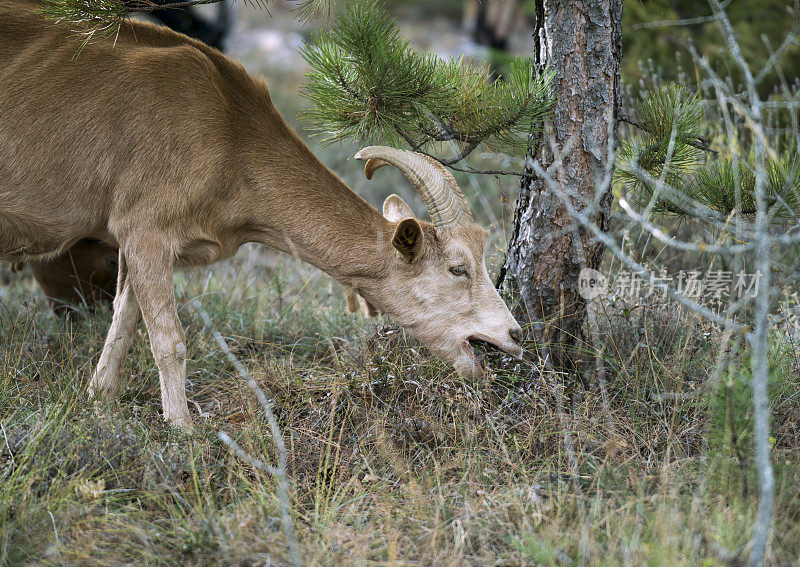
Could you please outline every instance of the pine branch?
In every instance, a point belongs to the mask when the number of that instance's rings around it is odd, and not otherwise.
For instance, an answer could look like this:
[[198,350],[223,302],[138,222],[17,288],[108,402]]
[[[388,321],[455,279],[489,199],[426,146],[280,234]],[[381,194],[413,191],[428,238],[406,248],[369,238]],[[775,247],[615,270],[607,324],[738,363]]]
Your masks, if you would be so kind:
[[78,27],[73,30],[76,35],[86,36],[81,48],[91,41],[101,40],[116,34],[122,24],[131,12],[123,3],[116,0],[42,0],[42,5],[39,11],[46,17],[59,23],[63,22]]
[[415,52],[400,36],[398,24],[373,0],[351,4],[348,13],[336,23],[328,33],[315,35],[313,43],[304,46],[303,55],[311,68],[303,93],[315,106],[303,114],[326,143],[352,139],[361,144],[377,143],[404,144],[420,152],[431,143],[455,141],[462,145],[458,154],[448,159],[437,158],[442,164],[451,165],[461,161],[482,144],[488,143],[511,151],[524,148],[530,132],[538,127],[552,107],[548,92],[550,73],[537,73],[532,62],[520,59],[513,62],[505,81],[490,81],[490,69],[485,65],[475,65],[463,60],[447,61]]
[[[677,138],[681,141],[693,147],[717,155],[718,151],[710,147],[709,141],[703,136],[698,136],[694,137],[686,134],[678,134]],[[653,133],[649,126],[645,123],[641,122],[632,116],[628,115],[621,115],[618,117],[621,122],[625,122],[643,131],[651,134]]]
[[[70,24],[76,27],[75,33],[86,37],[82,47],[92,41],[98,41],[118,33],[120,26],[134,13],[150,13],[158,10],[175,9],[186,9],[196,6],[219,3],[225,0],[179,0],[175,1],[163,0],[43,0],[40,12],[48,18],[60,23]],[[291,10],[299,20],[306,21],[323,12],[330,14],[334,0],[304,0]],[[266,10],[269,0],[242,0],[245,4]]]
[[[643,131],[622,141],[619,154],[620,163],[616,173],[616,179],[634,190],[635,200],[650,212],[697,217],[689,203],[697,203],[726,217],[733,215],[752,217],[757,211],[755,193],[755,167],[752,157],[721,157],[706,164],[700,151],[717,155],[701,132],[705,120],[698,96],[689,96],[682,87],[671,85],[649,94],[634,105],[635,115],[620,118]],[[800,160],[795,156],[784,156],[769,160],[765,165],[767,176],[763,198],[769,209],[770,223],[791,222],[797,220],[800,209]],[[659,190],[664,184],[674,189],[670,194]]]
[[[694,186],[685,184],[685,177],[699,167],[703,152],[715,153],[701,132],[705,124],[700,98],[696,95],[689,95],[683,87],[674,84],[653,91],[634,103],[634,115],[621,117],[622,121],[630,123],[641,131],[622,141],[619,153],[620,162],[615,174],[616,178],[634,190],[636,202],[655,213],[688,214],[682,201],[684,197],[693,200],[700,200],[693,190]],[[677,201],[673,195],[665,195],[658,189],[663,183],[675,188],[681,196]],[[659,184],[654,186],[647,178],[659,180]]]

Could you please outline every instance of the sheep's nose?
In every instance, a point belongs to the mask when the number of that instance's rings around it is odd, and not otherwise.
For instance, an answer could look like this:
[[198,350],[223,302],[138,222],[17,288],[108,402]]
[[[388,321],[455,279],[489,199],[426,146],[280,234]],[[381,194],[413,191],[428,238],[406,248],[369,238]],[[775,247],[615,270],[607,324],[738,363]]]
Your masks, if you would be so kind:
[[517,327],[509,330],[509,335],[514,343],[521,346],[522,344],[522,332],[521,328]]

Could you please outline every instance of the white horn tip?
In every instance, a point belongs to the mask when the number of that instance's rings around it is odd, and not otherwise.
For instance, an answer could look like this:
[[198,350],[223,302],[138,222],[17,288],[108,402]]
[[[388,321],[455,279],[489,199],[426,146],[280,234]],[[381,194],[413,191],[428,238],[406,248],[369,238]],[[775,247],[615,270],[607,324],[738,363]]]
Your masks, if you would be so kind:
[[354,156],[355,159],[360,160],[365,160],[370,158],[367,154],[371,153],[377,146],[369,146],[363,148],[357,152]]

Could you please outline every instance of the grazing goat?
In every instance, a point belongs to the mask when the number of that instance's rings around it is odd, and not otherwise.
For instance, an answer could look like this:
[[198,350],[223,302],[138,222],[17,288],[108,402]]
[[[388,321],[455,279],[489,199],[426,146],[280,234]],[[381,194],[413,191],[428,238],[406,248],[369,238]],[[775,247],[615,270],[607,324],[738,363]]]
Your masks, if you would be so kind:
[[186,341],[176,310],[172,276],[174,267],[210,264],[235,253],[244,242],[258,242],[293,255],[325,271],[377,311],[385,313],[463,375],[478,375],[483,369],[469,341],[484,341],[514,356],[521,355],[521,330],[491,283],[483,259],[488,233],[473,222],[468,204],[450,173],[435,160],[412,152],[376,146],[359,151],[368,179],[382,165],[398,167],[425,201],[433,223],[417,220],[399,196],[388,197],[381,214],[358,196],[314,156],[274,109],[264,79],[250,77],[241,65],[199,42],[151,24],[131,22],[122,26],[117,36],[86,46],[75,59],[80,43],[66,27],[44,20],[33,1],[21,0],[0,3],[0,259],[11,262],[53,258],[83,238],[95,238],[119,246],[118,283],[111,326],[89,388],[92,398],[111,398],[120,386],[123,359],[129,349],[140,315],[144,319],[160,378],[164,419],[174,424],[190,425],[185,386]]

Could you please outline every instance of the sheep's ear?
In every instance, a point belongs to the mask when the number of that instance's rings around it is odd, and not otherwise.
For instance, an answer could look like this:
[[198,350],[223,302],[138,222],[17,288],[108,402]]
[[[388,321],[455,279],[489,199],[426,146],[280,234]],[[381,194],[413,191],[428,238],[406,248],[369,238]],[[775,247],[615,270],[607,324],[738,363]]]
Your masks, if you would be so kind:
[[415,216],[406,203],[397,194],[392,194],[384,201],[383,208],[383,216],[388,220],[392,222],[398,222],[405,218],[412,218]]
[[411,263],[418,259],[422,251],[424,238],[421,226],[417,220],[413,218],[405,218],[399,222],[395,231],[392,241],[393,246],[399,251],[405,260]]

